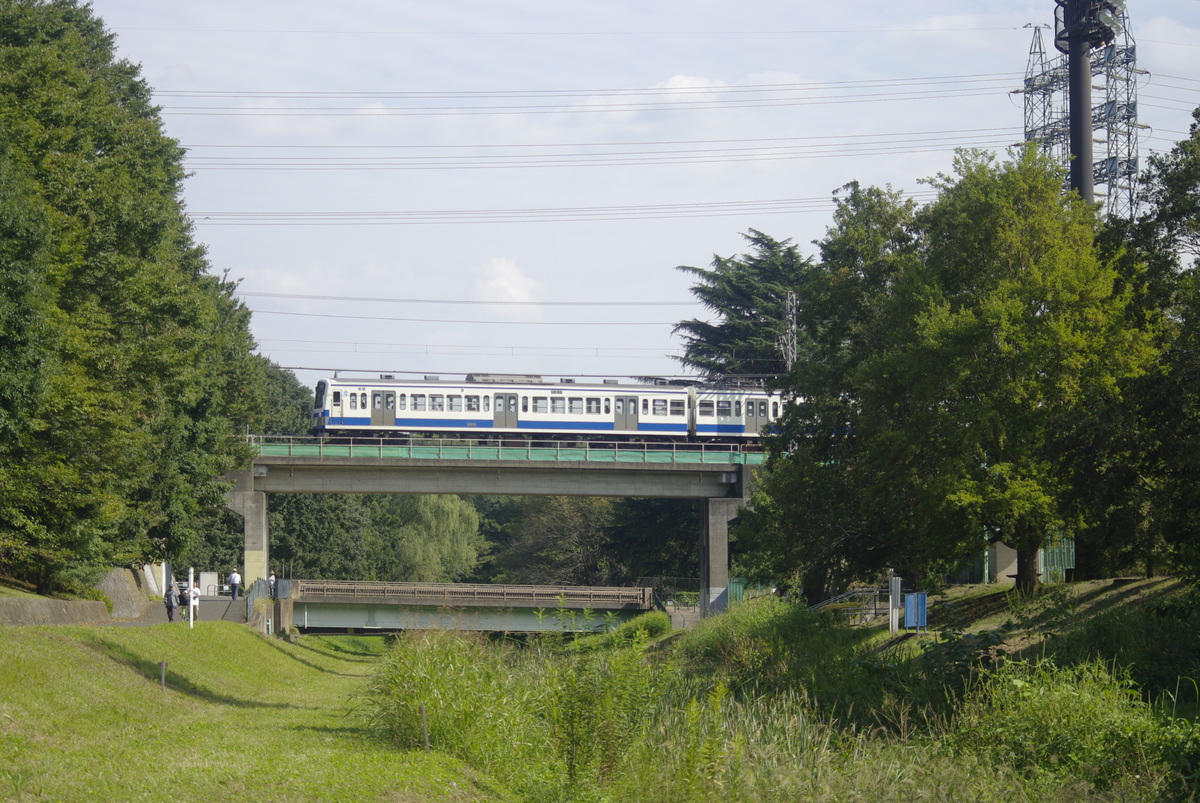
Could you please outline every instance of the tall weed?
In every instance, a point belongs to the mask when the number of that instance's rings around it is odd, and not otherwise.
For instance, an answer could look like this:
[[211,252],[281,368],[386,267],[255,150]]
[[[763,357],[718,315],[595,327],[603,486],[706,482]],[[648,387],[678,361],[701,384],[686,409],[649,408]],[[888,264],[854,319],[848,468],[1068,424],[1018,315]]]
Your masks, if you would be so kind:
[[479,766],[505,771],[497,776],[516,785],[533,786],[553,780],[553,769],[543,760],[552,743],[551,730],[541,713],[550,705],[547,681],[550,676],[548,664],[533,651],[519,651],[502,643],[489,643],[480,636],[444,631],[406,632],[395,642],[380,666],[367,694],[366,711],[375,730],[404,749],[422,749],[425,743],[421,708],[423,704],[431,747]]
[[1059,668],[1050,659],[1034,663],[1010,661],[989,672],[967,694],[953,723],[951,742],[961,752],[982,755],[1026,773],[1077,778],[1107,790],[1125,779],[1136,778],[1147,793],[1165,793],[1171,785],[1171,775],[1186,757],[1190,727],[1161,720],[1143,700],[1126,673],[1112,671],[1106,663],[1095,661]]

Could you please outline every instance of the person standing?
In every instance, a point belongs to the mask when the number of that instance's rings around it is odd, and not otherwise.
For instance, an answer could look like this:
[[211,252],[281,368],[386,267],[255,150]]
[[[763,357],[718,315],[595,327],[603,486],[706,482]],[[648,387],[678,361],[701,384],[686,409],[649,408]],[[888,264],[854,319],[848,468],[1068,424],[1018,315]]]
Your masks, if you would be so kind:
[[269,598],[273,600],[276,599],[276,580],[275,573],[271,571],[268,578],[269,594]]
[[178,606],[178,591],[173,581],[166,589],[164,596],[164,602],[169,622],[173,622],[176,609]]
[[200,591],[198,586],[189,587],[189,602],[192,621],[198,621],[198,616],[200,608]]
[[228,577],[229,582],[232,594],[232,600],[236,601],[238,598],[241,581],[241,577],[235,567]]

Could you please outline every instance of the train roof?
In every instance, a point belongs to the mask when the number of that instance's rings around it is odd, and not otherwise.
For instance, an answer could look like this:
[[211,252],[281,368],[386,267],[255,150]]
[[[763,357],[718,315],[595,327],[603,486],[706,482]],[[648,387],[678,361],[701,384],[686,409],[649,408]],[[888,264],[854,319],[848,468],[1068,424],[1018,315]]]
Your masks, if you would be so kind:
[[736,385],[722,385],[698,382],[683,384],[659,381],[605,379],[588,381],[578,381],[574,378],[562,378],[557,381],[547,379],[539,375],[497,374],[486,374],[472,373],[461,379],[457,377],[444,379],[437,375],[426,375],[422,378],[397,378],[393,375],[385,374],[374,377],[329,377],[322,381],[343,385],[359,385],[434,386],[461,387],[470,385],[502,387],[507,386],[540,386],[550,389],[575,389],[594,391],[617,392],[626,391],[685,392],[691,387],[699,391],[753,393],[770,394],[769,390],[760,386]]

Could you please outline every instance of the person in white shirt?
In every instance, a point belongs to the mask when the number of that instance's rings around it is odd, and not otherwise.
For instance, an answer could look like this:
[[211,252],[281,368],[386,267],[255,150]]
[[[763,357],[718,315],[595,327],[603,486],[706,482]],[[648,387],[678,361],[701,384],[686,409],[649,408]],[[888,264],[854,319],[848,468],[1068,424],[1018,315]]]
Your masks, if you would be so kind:
[[229,574],[228,579],[232,594],[232,600],[236,601],[238,599],[240,584],[241,586],[241,577],[236,568]]
[[191,608],[191,616],[193,621],[197,621],[200,607],[200,591],[198,585],[194,585],[189,590],[189,604]]

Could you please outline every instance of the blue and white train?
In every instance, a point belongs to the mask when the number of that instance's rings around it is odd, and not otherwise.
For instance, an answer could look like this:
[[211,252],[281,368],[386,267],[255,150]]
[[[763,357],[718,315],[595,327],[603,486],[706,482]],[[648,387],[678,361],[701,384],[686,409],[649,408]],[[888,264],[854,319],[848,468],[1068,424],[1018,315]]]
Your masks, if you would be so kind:
[[388,375],[376,380],[329,378],[317,382],[313,415],[314,434],[336,436],[414,436],[439,433],[478,438],[515,434],[549,438],[603,436],[616,440],[692,440],[742,442],[759,438],[765,427],[781,415],[781,397],[759,388],[626,384],[607,379],[600,383],[583,383],[565,379],[557,383],[546,382],[540,376],[471,374],[462,381],[449,381],[427,375],[424,380],[396,379]]

